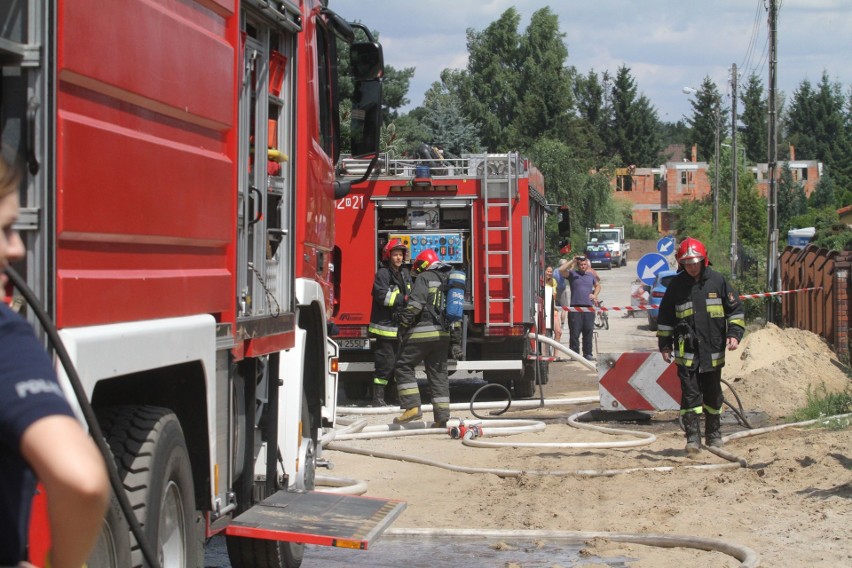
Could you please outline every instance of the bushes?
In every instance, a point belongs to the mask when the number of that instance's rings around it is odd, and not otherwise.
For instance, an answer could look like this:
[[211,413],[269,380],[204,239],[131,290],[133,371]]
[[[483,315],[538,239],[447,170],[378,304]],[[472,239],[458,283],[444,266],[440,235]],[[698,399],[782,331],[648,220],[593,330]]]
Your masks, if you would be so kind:
[[656,240],[660,238],[660,235],[655,226],[649,225],[637,224],[631,221],[627,221],[625,225],[625,239],[644,240]]

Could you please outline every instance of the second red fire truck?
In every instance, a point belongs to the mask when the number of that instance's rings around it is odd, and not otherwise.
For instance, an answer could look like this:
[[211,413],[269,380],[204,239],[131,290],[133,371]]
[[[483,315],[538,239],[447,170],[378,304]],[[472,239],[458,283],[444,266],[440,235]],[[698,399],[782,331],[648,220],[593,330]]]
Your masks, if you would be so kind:
[[[543,176],[529,161],[517,153],[468,155],[457,159],[439,158],[380,160],[380,170],[337,203],[335,268],[340,286],[335,289],[334,321],[337,328],[334,338],[341,348],[340,359],[341,381],[349,396],[363,397],[364,387],[371,382],[373,370],[371,346],[367,331],[370,315],[372,282],[383,245],[391,238],[401,238],[408,248],[407,263],[424,249],[433,248],[443,261],[466,272],[465,316],[462,321],[463,358],[450,362],[450,370],[481,373],[485,380],[512,387],[517,397],[532,397],[537,382],[546,383],[547,363],[539,359],[529,334],[543,329],[543,285],[546,205]],[[355,171],[361,164],[351,160],[346,166]]]

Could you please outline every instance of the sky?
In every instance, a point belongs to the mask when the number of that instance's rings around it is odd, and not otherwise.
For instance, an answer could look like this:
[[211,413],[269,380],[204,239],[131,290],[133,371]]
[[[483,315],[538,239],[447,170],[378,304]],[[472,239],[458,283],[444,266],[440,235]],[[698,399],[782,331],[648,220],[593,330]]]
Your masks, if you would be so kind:
[[[421,104],[426,91],[445,68],[465,69],[467,62],[466,29],[481,32],[513,5],[521,16],[519,34],[525,31],[534,12],[548,5],[557,16],[569,55],[566,64],[585,74],[590,70],[616,72],[621,65],[628,66],[640,92],[650,100],[661,121],[674,122],[692,115],[691,96],[683,93],[683,87],[698,88],[707,75],[715,82],[727,107],[731,99],[731,66],[736,63],[741,86],[753,71],[762,79],[765,90],[769,85],[767,0],[481,0],[329,0],[329,7],[350,21],[360,21],[380,34],[386,64],[398,69],[415,67],[404,113]],[[777,85],[789,100],[804,78],[818,84],[825,70],[832,82],[839,82],[848,96],[852,83],[852,0],[779,0]]]

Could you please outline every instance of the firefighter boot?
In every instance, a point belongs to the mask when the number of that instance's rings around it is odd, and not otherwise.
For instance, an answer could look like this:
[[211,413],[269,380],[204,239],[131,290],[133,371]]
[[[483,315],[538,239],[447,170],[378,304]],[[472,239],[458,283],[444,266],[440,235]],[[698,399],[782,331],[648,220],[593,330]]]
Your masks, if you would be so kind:
[[393,419],[393,424],[401,424],[408,423],[422,419],[422,414],[421,409],[418,405],[417,407],[410,408],[405,410],[402,415]]
[[705,440],[708,447],[721,448],[724,444],[720,430],[721,422],[721,415],[719,414],[706,413],[705,426]]
[[700,415],[694,412],[687,412],[682,416],[683,422],[686,432],[686,438],[687,442],[685,450],[687,455],[691,456],[699,453],[700,449]]
[[381,407],[388,406],[384,398],[385,389],[385,385],[376,384],[372,384],[372,398],[371,407]]

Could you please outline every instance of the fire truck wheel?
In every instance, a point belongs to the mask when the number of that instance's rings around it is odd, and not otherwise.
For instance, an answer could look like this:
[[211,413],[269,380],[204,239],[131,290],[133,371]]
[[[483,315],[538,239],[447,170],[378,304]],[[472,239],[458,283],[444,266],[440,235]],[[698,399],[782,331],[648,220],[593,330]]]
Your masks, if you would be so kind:
[[113,494],[104,519],[104,526],[86,563],[87,568],[121,568],[130,565],[131,551],[129,526],[121,511],[119,502]]
[[536,379],[534,361],[526,361],[524,365],[524,373],[523,377],[517,380],[514,385],[515,399],[535,397],[536,388],[538,384],[547,384],[548,380],[548,374],[549,366],[547,361],[539,361],[539,369],[538,382]]
[[[105,409],[97,415],[112,451],[129,500],[152,548],[158,553],[163,568],[194,565],[198,554],[194,527],[195,507],[195,494],[190,461],[182,429],[176,416],[168,409],[152,406],[118,406]],[[143,567],[143,556],[140,548],[134,544],[131,555],[131,567]]]
[[241,537],[227,536],[226,541],[229,558],[232,568],[298,568],[302,564],[304,549],[304,545],[293,543],[262,540]]

